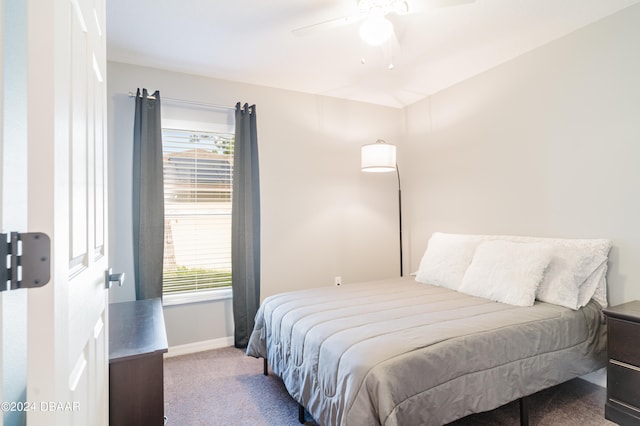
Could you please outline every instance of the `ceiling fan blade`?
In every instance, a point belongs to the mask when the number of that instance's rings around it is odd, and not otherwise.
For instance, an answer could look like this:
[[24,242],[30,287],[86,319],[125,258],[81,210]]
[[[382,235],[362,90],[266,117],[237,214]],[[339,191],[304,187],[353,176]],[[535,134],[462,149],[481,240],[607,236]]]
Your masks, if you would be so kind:
[[331,19],[314,24],[302,27],[292,30],[292,33],[297,36],[307,36],[319,32],[342,26],[357,22],[364,18],[362,15],[352,15],[336,18]]

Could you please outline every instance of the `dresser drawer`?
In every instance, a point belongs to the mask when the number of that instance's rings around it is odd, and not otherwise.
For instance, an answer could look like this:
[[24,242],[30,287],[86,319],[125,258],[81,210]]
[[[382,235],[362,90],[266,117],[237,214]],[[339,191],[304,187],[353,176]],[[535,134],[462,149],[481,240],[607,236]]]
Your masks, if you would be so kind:
[[607,384],[608,400],[615,402],[622,403],[629,408],[635,408],[636,415],[640,415],[640,406],[637,405],[640,403],[640,368],[629,368],[610,362],[608,366],[607,375]]
[[637,343],[640,341],[640,324],[608,317],[608,354],[609,358],[615,360],[640,367],[640,344]]

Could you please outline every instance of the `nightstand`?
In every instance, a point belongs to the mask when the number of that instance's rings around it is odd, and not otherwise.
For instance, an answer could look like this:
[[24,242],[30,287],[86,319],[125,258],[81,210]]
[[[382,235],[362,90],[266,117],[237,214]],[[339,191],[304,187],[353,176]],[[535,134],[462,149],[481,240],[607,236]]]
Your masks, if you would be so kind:
[[164,419],[163,355],[168,349],[161,299],[155,298],[128,302],[114,303],[109,306],[109,343],[109,425],[123,426],[148,425],[163,425]]
[[607,400],[605,406],[605,418],[622,425],[640,425],[640,300],[603,309],[607,319],[608,347],[607,384]]

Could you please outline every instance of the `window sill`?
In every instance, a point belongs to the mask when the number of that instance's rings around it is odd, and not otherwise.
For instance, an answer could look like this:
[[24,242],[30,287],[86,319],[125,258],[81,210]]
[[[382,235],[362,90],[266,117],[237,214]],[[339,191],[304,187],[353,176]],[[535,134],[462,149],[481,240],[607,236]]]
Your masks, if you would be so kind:
[[163,296],[163,306],[167,306],[180,305],[184,304],[202,302],[219,300],[230,299],[232,298],[232,290],[229,286],[228,288],[201,291],[178,294],[169,294]]

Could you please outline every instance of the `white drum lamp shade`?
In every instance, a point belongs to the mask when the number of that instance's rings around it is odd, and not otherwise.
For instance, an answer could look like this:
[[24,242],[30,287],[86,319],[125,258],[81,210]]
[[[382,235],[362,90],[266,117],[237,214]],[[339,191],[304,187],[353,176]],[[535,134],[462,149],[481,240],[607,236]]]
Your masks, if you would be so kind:
[[361,170],[367,172],[391,172],[396,170],[396,145],[388,144],[381,140],[379,140],[375,143],[362,146],[361,151]]

